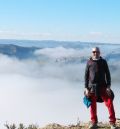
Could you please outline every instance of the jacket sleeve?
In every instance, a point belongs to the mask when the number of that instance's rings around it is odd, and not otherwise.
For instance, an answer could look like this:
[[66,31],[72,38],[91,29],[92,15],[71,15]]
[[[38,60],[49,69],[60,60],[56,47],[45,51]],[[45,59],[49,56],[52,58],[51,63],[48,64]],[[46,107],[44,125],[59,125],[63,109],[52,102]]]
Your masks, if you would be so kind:
[[84,76],[85,82],[85,88],[88,88],[89,78],[89,68],[88,61],[85,69],[85,78]]
[[107,87],[110,87],[111,85],[111,77],[108,65],[105,59],[105,69],[106,79]]

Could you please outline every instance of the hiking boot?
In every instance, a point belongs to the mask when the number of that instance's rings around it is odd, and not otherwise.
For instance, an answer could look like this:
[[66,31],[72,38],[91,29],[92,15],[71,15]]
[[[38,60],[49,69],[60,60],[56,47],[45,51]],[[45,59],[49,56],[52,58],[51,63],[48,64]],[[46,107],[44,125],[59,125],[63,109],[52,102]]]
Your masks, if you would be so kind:
[[89,128],[90,129],[97,129],[98,125],[97,127],[97,123],[90,123]]
[[109,125],[111,126],[111,129],[117,129],[116,125],[114,124]]

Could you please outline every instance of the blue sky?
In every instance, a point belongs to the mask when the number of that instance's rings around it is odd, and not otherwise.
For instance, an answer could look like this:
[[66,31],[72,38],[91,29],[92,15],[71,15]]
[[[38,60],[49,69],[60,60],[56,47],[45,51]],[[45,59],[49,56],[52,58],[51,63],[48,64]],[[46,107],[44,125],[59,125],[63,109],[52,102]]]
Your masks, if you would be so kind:
[[0,38],[3,39],[24,39],[47,40],[63,40],[76,41],[99,42],[120,43],[120,18],[119,14],[120,10],[120,0],[0,0]]

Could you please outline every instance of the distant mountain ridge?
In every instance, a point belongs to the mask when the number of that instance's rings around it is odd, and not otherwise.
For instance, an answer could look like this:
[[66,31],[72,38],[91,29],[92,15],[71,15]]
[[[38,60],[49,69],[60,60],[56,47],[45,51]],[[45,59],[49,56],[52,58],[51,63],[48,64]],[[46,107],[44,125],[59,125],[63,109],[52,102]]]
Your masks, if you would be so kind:
[[11,44],[0,44],[0,53],[3,54],[7,55],[11,57],[16,57],[20,59],[30,58],[34,57],[34,56],[33,52],[39,48],[35,47],[24,47]]
[[55,47],[62,46],[66,48],[72,47],[73,48],[82,47],[91,46],[95,46],[100,45],[104,46],[111,45],[109,46],[113,45],[117,45],[119,46],[120,44],[104,43],[94,42],[90,42],[74,41],[64,41],[48,40],[24,40],[8,39],[0,39],[0,44],[11,44],[20,46],[29,47],[29,46],[38,47],[44,48],[49,47]]

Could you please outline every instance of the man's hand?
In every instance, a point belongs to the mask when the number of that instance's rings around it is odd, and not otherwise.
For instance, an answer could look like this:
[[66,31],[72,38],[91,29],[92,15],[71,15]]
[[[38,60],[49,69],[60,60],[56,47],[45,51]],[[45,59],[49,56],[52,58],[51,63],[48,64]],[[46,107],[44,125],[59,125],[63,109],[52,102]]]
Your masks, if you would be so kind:
[[90,95],[90,93],[88,89],[86,87],[85,90],[85,94],[88,98]]
[[106,91],[109,97],[110,95],[111,97],[111,89],[109,88],[107,88]]

